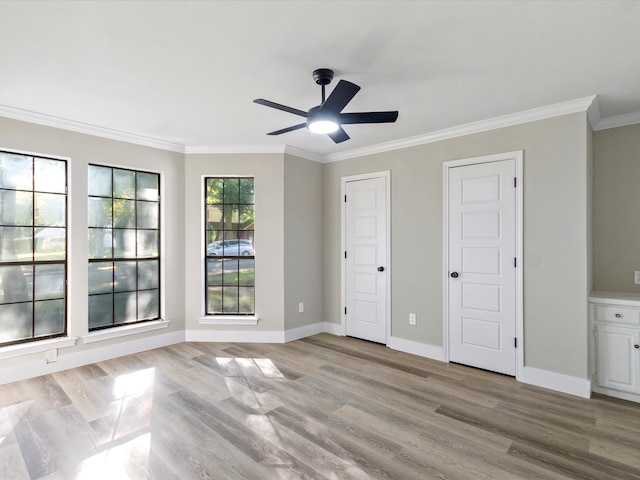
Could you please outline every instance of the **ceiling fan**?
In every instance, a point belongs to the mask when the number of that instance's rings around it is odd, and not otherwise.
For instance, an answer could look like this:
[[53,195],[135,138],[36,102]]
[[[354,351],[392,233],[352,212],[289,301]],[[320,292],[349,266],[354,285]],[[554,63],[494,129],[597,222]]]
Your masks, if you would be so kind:
[[350,138],[341,126],[347,124],[384,123],[394,123],[398,116],[398,111],[365,112],[351,113],[341,113],[345,107],[360,90],[359,86],[341,79],[329,96],[325,100],[325,86],[332,81],[334,73],[331,69],[323,69],[314,70],[313,75],[314,81],[322,87],[322,100],[321,104],[312,108],[307,112],[263,99],[255,99],[255,103],[304,117],[306,121],[302,123],[268,133],[267,135],[278,135],[306,127],[314,133],[325,133],[336,143],[340,143]]

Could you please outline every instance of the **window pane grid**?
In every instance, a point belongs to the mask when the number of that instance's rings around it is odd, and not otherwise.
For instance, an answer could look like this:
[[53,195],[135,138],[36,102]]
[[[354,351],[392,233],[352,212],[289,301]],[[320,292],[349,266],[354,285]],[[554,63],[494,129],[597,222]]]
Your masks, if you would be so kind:
[[206,265],[205,291],[206,303],[205,307],[207,315],[255,315],[255,262],[254,237],[255,208],[254,199],[254,177],[210,177],[205,179],[205,261]]
[[159,174],[94,165],[89,166],[89,331],[134,323],[160,319],[160,270],[159,266],[160,236],[160,211]]
[[66,335],[67,267],[66,263],[67,241],[66,235],[67,213],[67,162],[63,160],[0,151],[0,346],[15,344]]

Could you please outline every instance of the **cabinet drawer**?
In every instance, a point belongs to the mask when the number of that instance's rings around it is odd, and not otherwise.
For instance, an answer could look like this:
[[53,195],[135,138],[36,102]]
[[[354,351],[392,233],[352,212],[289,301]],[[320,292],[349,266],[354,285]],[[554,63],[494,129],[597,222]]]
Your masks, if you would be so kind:
[[596,321],[603,322],[610,322],[630,324],[640,324],[640,309],[613,306],[595,305],[595,311]]

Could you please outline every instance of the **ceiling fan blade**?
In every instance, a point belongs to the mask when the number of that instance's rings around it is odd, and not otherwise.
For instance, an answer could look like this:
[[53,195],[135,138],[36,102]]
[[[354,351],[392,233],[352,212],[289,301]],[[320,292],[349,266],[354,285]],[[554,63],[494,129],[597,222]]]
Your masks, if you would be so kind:
[[340,143],[350,139],[348,135],[341,126],[334,132],[326,134],[336,143]]
[[326,100],[320,107],[320,111],[339,113],[347,105],[360,89],[359,86],[345,80],[341,80]]
[[384,111],[382,112],[370,112],[348,113],[343,113],[339,115],[339,124],[351,124],[374,123],[392,123],[396,121],[398,116],[398,111]]
[[304,111],[290,107],[286,106],[273,102],[263,99],[255,99],[254,102],[255,103],[266,106],[283,111],[304,117],[306,118],[308,114]]
[[292,131],[293,131],[306,127],[306,123],[307,122],[303,123],[292,126],[282,129],[267,133],[267,135],[278,135]]

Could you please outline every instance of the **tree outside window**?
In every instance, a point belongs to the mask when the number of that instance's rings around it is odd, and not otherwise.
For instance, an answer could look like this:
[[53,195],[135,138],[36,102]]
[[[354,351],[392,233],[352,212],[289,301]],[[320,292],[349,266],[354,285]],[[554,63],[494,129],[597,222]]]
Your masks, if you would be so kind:
[[90,164],[88,183],[89,236],[89,331],[156,319],[160,318],[160,208],[159,174],[153,173]]
[[255,255],[254,242],[255,220],[254,178],[246,177],[210,177],[205,179],[205,251],[206,273],[205,285],[206,293],[206,315],[251,315],[255,313]]
[[67,181],[67,162],[63,160],[8,152],[0,152],[0,345],[6,345],[66,335]]

